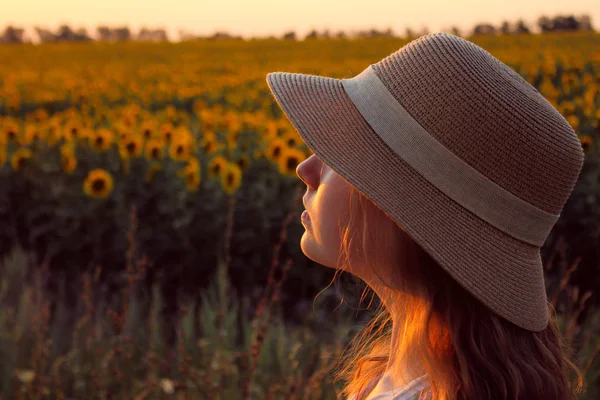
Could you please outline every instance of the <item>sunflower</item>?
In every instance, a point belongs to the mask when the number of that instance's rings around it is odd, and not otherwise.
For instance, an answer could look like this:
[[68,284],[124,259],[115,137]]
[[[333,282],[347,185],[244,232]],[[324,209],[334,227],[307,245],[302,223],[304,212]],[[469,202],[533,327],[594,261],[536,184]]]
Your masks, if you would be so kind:
[[67,145],[62,145],[60,151],[61,149],[61,156],[60,160],[63,171],[70,174],[76,169],[77,164],[77,160],[75,156],[73,146]]
[[63,114],[66,118],[70,119],[74,119],[78,114],[78,112],[76,108],[71,106],[65,110],[64,110]]
[[194,192],[198,190],[201,180],[201,173],[199,161],[195,158],[190,158],[187,165],[183,170],[181,174],[185,180],[186,186],[189,191]]
[[240,132],[239,128],[234,130],[230,129],[230,130],[227,134],[226,140],[230,148],[236,148],[237,146]]
[[218,150],[224,148],[223,144],[218,142],[216,138],[206,137],[205,137],[200,140],[200,145],[206,154],[213,154]]
[[136,116],[130,113],[125,113],[122,117],[122,122],[126,127],[131,128],[135,125],[136,121]]
[[245,154],[243,154],[236,159],[235,163],[239,166],[242,171],[246,170],[249,166],[250,162],[249,156]]
[[286,148],[287,147],[284,140],[280,138],[273,138],[270,142],[265,152],[268,159],[276,163],[278,162]]
[[93,129],[89,128],[90,127],[84,125],[84,126],[81,127],[78,137],[78,139],[82,140],[87,139],[89,138],[93,131]]
[[140,129],[140,132],[143,138],[147,140],[153,137],[155,133],[156,129],[156,127],[154,121],[150,120],[148,120],[143,123]]
[[63,129],[62,137],[67,140],[74,138],[81,138],[84,134],[84,128],[82,123],[75,119],[68,120]]
[[11,157],[11,165],[14,170],[19,170],[25,167],[30,159],[34,156],[32,152],[29,148],[22,148],[18,149]]
[[166,107],[166,110],[167,118],[172,121],[176,119],[177,115],[177,109],[172,105],[170,105]]
[[164,154],[164,147],[162,141],[158,139],[151,139],[146,143],[145,148],[145,157],[150,161],[157,161],[163,158]]
[[216,121],[215,114],[212,114],[211,110],[205,109],[201,111],[200,115],[202,122],[202,123],[204,130],[214,130],[216,126]]
[[47,125],[45,129],[46,133],[45,132],[46,141],[50,147],[54,147],[60,139],[61,135],[60,123],[55,120],[51,120]]
[[190,130],[190,129],[183,125],[178,127],[173,131],[173,140],[186,140],[192,143],[195,139],[193,134]]
[[172,124],[170,123],[165,123],[161,126],[160,130],[160,134],[161,136],[165,141],[167,143],[170,141],[173,136],[174,128]]
[[191,154],[192,150],[191,142],[187,139],[183,139],[179,137],[173,141],[170,146],[169,150],[169,154],[172,159],[178,161],[183,161],[189,158],[190,154]]
[[48,119],[49,115],[47,111],[43,108],[37,108],[33,114],[33,116],[34,120],[39,123],[47,119]]
[[240,114],[241,120],[241,129],[245,131],[249,130],[253,130],[254,124],[254,119],[253,115],[249,112],[244,112]]
[[193,102],[193,109],[197,116],[200,116],[201,112],[207,107],[206,101],[205,101],[202,99],[198,99]]
[[43,138],[42,132],[39,127],[35,124],[31,123],[27,123],[25,126],[25,143],[30,144],[36,141],[42,140]]
[[294,147],[301,142],[301,141],[297,134],[293,131],[289,131],[282,136],[282,138],[288,147]]
[[119,123],[118,123],[113,124],[113,125],[116,135],[120,141],[123,141],[134,135],[132,130]]
[[229,122],[229,131],[232,135],[233,136],[237,136],[240,132],[243,126],[239,116],[235,115],[237,116],[234,119]]
[[14,95],[9,95],[9,96],[6,102],[8,109],[11,113],[15,113],[19,110],[21,101],[19,96],[17,95],[19,94],[12,94]]
[[283,153],[281,157],[279,158],[278,167],[280,173],[286,176],[296,176],[296,167],[306,158],[305,153],[297,149],[291,148],[286,148]]
[[202,132],[202,136],[201,139],[204,140],[211,140],[215,141],[217,140],[217,136],[214,130],[205,130]]
[[227,160],[221,156],[216,156],[209,162],[208,171],[208,177],[210,178],[214,178],[220,175],[226,166],[227,164]]
[[134,158],[140,156],[142,151],[142,140],[139,136],[135,135],[130,135],[120,141],[119,146],[119,152],[122,159],[126,160]]
[[103,124],[107,123],[110,119],[110,111],[108,110],[103,110],[101,111],[95,111],[97,112],[96,117],[96,122],[102,124]]
[[3,140],[7,142],[13,141],[17,141],[18,140],[19,132],[19,125],[14,122],[10,121],[8,121],[8,122],[5,126],[2,132]]
[[112,132],[105,128],[101,128],[91,133],[89,140],[91,147],[96,150],[101,151],[106,151],[111,147],[114,140],[114,136]]
[[231,163],[227,163],[224,169],[221,174],[221,184],[224,190],[230,195],[234,193],[241,184],[242,174],[241,170],[237,164]]
[[588,152],[592,146],[593,144],[593,140],[591,136],[587,135],[584,135],[580,136],[580,141],[585,152]]
[[276,136],[279,137],[284,137],[291,129],[291,128],[286,119],[282,119],[277,121],[276,128]]
[[83,189],[86,194],[91,197],[98,198],[104,198],[108,196],[111,192],[113,188],[113,181],[112,177],[108,171],[101,169],[95,169],[90,171],[83,184]]
[[268,141],[272,139],[277,136],[278,125],[277,121],[273,120],[271,120],[266,122],[264,126],[263,138]]
[[566,119],[575,131],[577,131],[579,128],[579,120],[576,115],[569,115]]
[[177,173],[182,177],[186,170],[200,170],[200,165],[199,160],[195,157],[190,157],[187,161],[185,167]]

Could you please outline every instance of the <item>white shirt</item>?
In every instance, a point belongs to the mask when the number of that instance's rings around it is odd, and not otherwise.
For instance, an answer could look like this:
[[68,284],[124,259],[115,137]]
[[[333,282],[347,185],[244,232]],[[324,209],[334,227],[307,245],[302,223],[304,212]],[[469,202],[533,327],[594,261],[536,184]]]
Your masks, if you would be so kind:
[[[428,383],[426,379],[426,375],[423,375],[408,383],[406,386],[389,391],[383,392],[376,395],[370,400],[410,400],[417,399],[418,394],[423,388],[428,387]],[[355,400],[356,395],[352,395],[348,400]]]

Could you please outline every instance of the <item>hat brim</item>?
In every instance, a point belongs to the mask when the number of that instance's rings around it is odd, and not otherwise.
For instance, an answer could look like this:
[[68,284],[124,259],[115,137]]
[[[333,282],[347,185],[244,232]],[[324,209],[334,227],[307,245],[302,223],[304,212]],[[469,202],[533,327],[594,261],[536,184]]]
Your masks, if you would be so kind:
[[273,72],[266,75],[267,83],[277,102],[311,150],[330,167],[369,198],[381,209],[391,217],[460,284],[497,314],[525,329],[535,331],[543,330],[548,324],[547,296],[544,283],[544,271],[539,247],[517,240],[494,227],[454,201],[434,186],[389,148],[370,126],[352,102],[339,79],[321,76],[284,72]]

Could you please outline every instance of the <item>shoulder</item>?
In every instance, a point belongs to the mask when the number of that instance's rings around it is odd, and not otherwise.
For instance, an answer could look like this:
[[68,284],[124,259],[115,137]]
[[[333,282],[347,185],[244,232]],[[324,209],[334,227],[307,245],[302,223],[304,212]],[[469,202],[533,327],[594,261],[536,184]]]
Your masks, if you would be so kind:
[[[404,387],[378,394],[371,398],[373,400],[431,400],[432,396],[426,374],[414,380]],[[357,396],[354,394],[346,400],[355,400]]]
[[381,400],[431,400],[431,393],[427,379],[428,378],[424,375],[411,382],[403,388],[398,389],[384,393],[385,397],[382,396]]
[[377,400],[432,400],[431,391],[427,389],[423,391],[417,390],[395,394],[391,393],[386,393],[384,397],[376,397]]
[[[375,397],[379,400],[432,400],[431,392],[428,390],[421,395],[420,396],[419,392],[414,393],[400,394],[396,396],[392,394],[385,394]],[[356,396],[355,394],[346,399],[348,400],[356,400]],[[386,397],[380,397],[382,396],[388,396]]]

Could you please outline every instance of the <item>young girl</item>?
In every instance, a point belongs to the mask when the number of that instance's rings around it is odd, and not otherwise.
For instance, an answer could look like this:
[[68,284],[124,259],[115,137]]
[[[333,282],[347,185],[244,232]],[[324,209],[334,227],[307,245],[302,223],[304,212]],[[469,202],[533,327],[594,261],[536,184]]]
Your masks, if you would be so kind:
[[[297,167],[297,173],[307,186],[302,221],[306,230],[300,245],[306,256],[325,266],[349,272],[363,280],[381,298],[382,310],[363,332],[336,377],[345,381],[342,398],[355,400],[426,399],[503,399],[554,400],[573,399],[582,386],[581,373],[574,364],[557,328],[554,312],[547,299],[540,250],[577,180],[585,157],[579,139],[569,124],[541,94],[512,69],[472,42],[447,33],[435,33],[420,37],[349,80],[282,72],[267,74],[269,90],[314,153]],[[573,389],[571,371],[576,372],[578,387]]]

